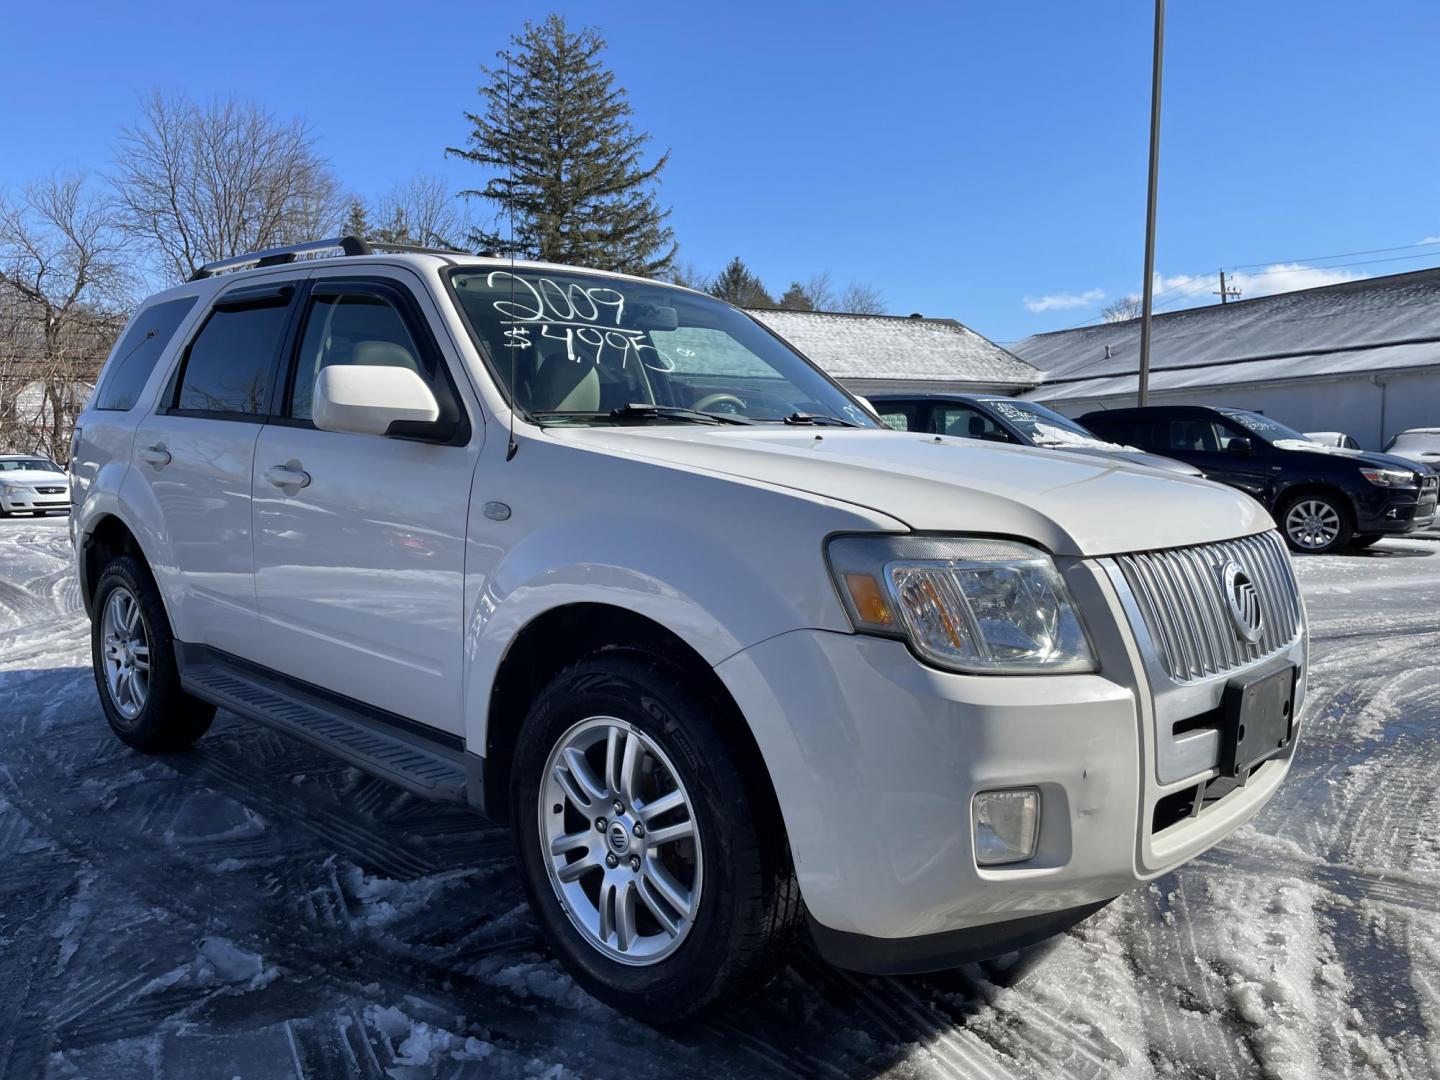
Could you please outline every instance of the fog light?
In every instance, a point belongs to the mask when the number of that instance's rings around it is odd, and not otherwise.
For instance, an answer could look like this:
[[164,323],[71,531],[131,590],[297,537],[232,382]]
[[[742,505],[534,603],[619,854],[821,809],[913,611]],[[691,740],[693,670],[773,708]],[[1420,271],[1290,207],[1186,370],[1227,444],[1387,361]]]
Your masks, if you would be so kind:
[[974,845],[977,864],[991,866],[1023,861],[1033,857],[1037,847],[1040,813],[1040,794],[1038,789],[1029,787],[980,792],[974,796]]

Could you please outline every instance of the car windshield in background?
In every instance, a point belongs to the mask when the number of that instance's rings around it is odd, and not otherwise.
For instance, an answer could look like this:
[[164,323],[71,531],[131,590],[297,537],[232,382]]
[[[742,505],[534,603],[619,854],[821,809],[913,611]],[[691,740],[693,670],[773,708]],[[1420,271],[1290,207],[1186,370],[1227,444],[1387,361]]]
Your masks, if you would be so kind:
[[1314,440],[1303,434],[1261,414],[1237,410],[1225,410],[1224,415],[1247,429],[1261,439],[1272,444],[1280,442],[1300,442],[1314,444]]
[[452,270],[450,279],[460,310],[473,334],[490,357],[497,376],[529,415],[543,422],[709,422],[731,420],[758,422],[837,422],[864,427],[878,426],[861,407],[795,352],[743,313],[717,300],[670,287],[560,270],[482,268]]
[[979,399],[988,407],[1019,429],[1029,441],[1037,445],[1070,445],[1103,446],[1113,445],[1099,438],[1078,423],[1047,407],[1037,403],[1004,398]]
[[26,459],[6,459],[0,460],[0,472],[7,471],[30,471],[61,472],[60,467],[49,460],[36,458]]

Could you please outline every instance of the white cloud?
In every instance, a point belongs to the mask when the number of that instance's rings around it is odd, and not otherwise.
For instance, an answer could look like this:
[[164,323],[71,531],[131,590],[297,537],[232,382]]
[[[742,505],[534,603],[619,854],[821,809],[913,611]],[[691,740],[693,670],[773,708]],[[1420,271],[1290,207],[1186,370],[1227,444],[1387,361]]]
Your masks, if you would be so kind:
[[1096,288],[1078,294],[1072,293],[1051,294],[1039,297],[1025,296],[1024,306],[1032,313],[1039,313],[1052,310],[1063,310],[1087,307],[1097,303],[1106,298],[1104,290]]
[[1440,244],[1440,236],[1427,236],[1417,243],[1420,245],[1435,244]]
[[[1226,290],[1238,290],[1240,299],[1262,297],[1298,290],[1363,279],[1370,275],[1352,269],[1317,267],[1296,263],[1277,263],[1252,272],[1226,273]],[[1219,303],[1219,274],[1166,276],[1156,273],[1154,287],[1156,309],[1163,311]]]

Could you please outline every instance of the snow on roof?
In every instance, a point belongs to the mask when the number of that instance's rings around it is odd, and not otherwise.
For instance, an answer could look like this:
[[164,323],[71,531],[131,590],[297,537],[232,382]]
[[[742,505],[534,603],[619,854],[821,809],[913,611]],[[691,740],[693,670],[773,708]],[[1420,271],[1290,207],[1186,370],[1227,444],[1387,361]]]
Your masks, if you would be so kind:
[[[1152,320],[1152,389],[1283,379],[1315,374],[1341,374],[1440,364],[1440,268],[1321,287],[1158,315]],[[1140,319],[1029,336],[1014,347],[1015,353],[1044,372],[1046,387],[1035,395],[1048,400],[1134,392],[1139,350]]]
[[978,384],[990,387],[1030,387],[1039,383],[1039,373],[1029,364],[955,320],[787,310],[751,309],[750,313],[778,333],[835,378],[867,381]]

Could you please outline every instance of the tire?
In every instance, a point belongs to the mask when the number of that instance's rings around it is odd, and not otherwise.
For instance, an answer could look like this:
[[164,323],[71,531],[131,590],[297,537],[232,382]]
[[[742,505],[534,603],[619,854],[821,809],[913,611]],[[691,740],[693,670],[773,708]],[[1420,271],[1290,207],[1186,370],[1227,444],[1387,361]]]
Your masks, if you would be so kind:
[[[725,1006],[761,990],[785,963],[803,928],[803,909],[784,833],[768,789],[718,725],[729,710],[695,688],[696,680],[665,659],[618,649],[597,654],[562,671],[536,698],[519,735],[512,774],[511,813],[522,877],[540,928],[556,954],[586,991],[615,1008],[647,1024],[665,1024]],[[605,920],[597,915],[610,882],[633,908],[630,945],[622,949],[618,910],[600,943]],[[628,761],[623,747],[635,742],[638,779],[617,815],[626,784],[605,778],[612,731],[615,761]],[[561,755],[592,741],[587,754],[589,788]],[[688,818],[693,828],[688,838],[650,843]],[[557,868],[568,860],[590,866],[565,885]],[[662,795],[677,806],[646,819],[640,807],[657,804]],[[551,836],[567,837],[572,849],[552,856]],[[693,917],[666,898],[691,898]],[[614,868],[603,865],[618,852]]]
[[1281,505],[1276,518],[1287,544],[1293,551],[1311,554],[1330,554],[1344,549],[1351,541],[1354,531],[1352,516],[1347,502],[1340,496],[1327,492],[1301,493],[1287,499]]
[[1385,538],[1384,534],[1370,534],[1352,537],[1349,547],[1353,550],[1361,550],[1369,548],[1379,541]]
[[[181,687],[172,634],[158,589],[145,564],[129,555],[115,557],[103,568],[96,586],[92,622],[92,664],[102,707],[112,730],[125,743],[141,751],[153,753],[184,749],[205,733],[212,723],[216,707],[189,695]],[[144,655],[126,645],[116,646],[114,638],[143,645]],[[111,673],[128,665],[133,673],[127,681]],[[148,671],[139,667],[148,659]]]

